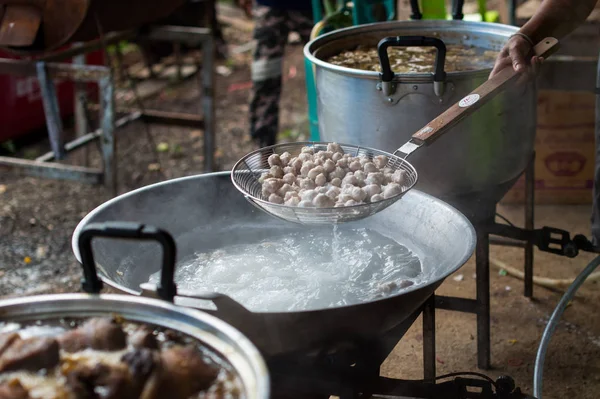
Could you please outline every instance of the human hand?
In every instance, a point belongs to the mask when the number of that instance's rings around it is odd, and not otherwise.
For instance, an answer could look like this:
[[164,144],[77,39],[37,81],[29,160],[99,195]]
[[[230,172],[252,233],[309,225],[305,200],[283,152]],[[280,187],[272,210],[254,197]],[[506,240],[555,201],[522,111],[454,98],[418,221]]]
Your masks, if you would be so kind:
[[523,76],[518,80],[523,83],[535,78],[538,74],[540,65],[543,63],[543,58],[535,56],[533,52],[533,48],[530,42],[521,36],[512,36],[506,44],[497,57],[495,65],[490,75],[491,78],[503,69],[507,67],[511,67]]
[[252,13],[253,1],[251,0],[236,0],[237,5],[243,10],[248,18],[252,18]]

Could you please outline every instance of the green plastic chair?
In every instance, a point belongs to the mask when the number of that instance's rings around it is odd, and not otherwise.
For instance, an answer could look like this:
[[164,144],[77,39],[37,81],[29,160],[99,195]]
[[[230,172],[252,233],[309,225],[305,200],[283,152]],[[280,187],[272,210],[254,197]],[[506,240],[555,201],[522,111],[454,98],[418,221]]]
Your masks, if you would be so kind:
[[[396,0],[355,0],[351,1],[337,0],[312,0],[314,23],[318,24],[325,20],[328,26],[325,26],[319,33],[322,34],[332,30],[352,26],[376,22],[396,20]],[[317,98],[315,79],[311,63],[305,58],[306,83],[309,109],[310,139],[314,141],[319,141]],[[348,3],[352,3],[349,8]]]

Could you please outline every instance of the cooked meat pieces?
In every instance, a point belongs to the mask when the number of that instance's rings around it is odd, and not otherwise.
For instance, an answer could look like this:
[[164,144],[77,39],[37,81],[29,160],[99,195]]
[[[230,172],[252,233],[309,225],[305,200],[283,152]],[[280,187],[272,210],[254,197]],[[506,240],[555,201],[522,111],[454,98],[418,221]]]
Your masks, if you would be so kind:
[[29,399],[28,391],[24,388],[18,380],[11,380],[0,385],[0,399]]
[[93,367],[89,367],[85,365],[79,365],[66,374],[67,385],[75,394],[77,398],[86,399],[126,399],[139,397],[143,385],[133,379],[130,374],[121,369],[102,364],[99,364]]
[[2,333],[4,334],[0,334],[0,355],[14,342],[19,339],[20,339],[19,335],[16,333]]
[[160,357],[157,352],[146,348],[142,348],[126,354],[122,357],[121,361],[127,365],[133,377],[137,381],[143,381],[145,382],[152,372],[156,369],[160,362]]
[[118,323],[111,318],[92,318],[80,327],[64,334],[59,337],[60,347],[67,352],[73,353],[88,348],[106,351],[114,351],[126,348],[126,334]]
[[59,345],[56,339],[47,337],[34,337],[25,340],[17,339],[0,355],[0,372],[14,371],[18,370],[29,371],[38,371],[42,369],[51,369],[59,363]]
[[140,327],[132,333],[129,337],[129,343],[135,348],[142,348],[157,349],[159,348],[159,344],[155,336],[152,331],[145,327]]
[[193,346],[175,346],[165,350],[161,353],[162,367],[162,380],[159,389],[160,397],[169,397],[169,399],[185,399],[196,393],[209,388],[218,376],[219,370],[216,368],[205,363],[202,356],[201,352]]

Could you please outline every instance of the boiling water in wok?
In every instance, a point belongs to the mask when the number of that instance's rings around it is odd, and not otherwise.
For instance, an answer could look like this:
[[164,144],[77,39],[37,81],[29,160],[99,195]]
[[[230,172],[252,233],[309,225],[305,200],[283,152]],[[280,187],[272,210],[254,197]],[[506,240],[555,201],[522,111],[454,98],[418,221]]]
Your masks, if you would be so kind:
[[[252,234],[216,249],[199,251],[177,264],[176,281],[180,289],[193,292],[205,292],[214,291],[229,295],[252,311],[261,312],[296,311],[329,308],[366,302],[379,298],[396,294],[405,288],[422,282],[423,276],[420,260],[409,248],[371,229],[335,227],[318,229],[277,230],[271,235],[258,239]],[[159,272],[150,276],[150,282],[157,283],[159,279]]]

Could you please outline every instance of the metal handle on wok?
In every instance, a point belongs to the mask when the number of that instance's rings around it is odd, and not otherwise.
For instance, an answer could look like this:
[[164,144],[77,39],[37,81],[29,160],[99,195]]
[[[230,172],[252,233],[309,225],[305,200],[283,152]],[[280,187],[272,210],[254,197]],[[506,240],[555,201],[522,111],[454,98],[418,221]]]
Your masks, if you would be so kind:
[[433,78],[434,82],[434,93],[440,97],[443,93],[443,86],[446,79],[446,73],[444,69],[446,53],[446,47],[443,41],[437,38],[418,36],[399,36],[397,37],[388,37],[381,40],[378,45],[378,54],[382,71],[380,75],[381,77],[383,91],[386,96],[393,94],[393,89],[392,82],[395,75],[391,68],[389,57],[387,51],[389,47],[435,47],[437,51],[436,53],[435,66]]
[[175,296],[185,299],[210,301],[214,303],[223,319],[227,321],[245,319],[252,316],[248,310],[229,296],[215,292],[199,293],[178,292],[177,287],[174,281],[176,261],[176,245],[174,239],[167,231],[151,226],[130,222],[108,222],[90,224],[84,227],[80,234],[78,243],[84,272],[82,283],[83,290],[89,293],[99,293],[103,287],[103,282],[98,277],[93,256],[92,240],[99,237],[104,238],[131,239],[157,242],[161,245],[163,252],[160,281],[154,290],[154,285],[148,290],[149,283],[141,285],[143,291],[156,291],[156,295],[162,299],[173,303]]
[[92,240],[99,237],[106,238],[131,239],[159,242],[163,251],[160,282],[157,286],[156,292],[160,298],[172,302],[177,292],[174,277],[176,258],[176,245],[173,238],[168,232],[151,226],[130,222],[91,223],[83,228],[79,237],[78,243],[84,274],[82,285],[83,290],[89,293],[99,293],[104,285],[97,275],[96,266],[93,255]]

